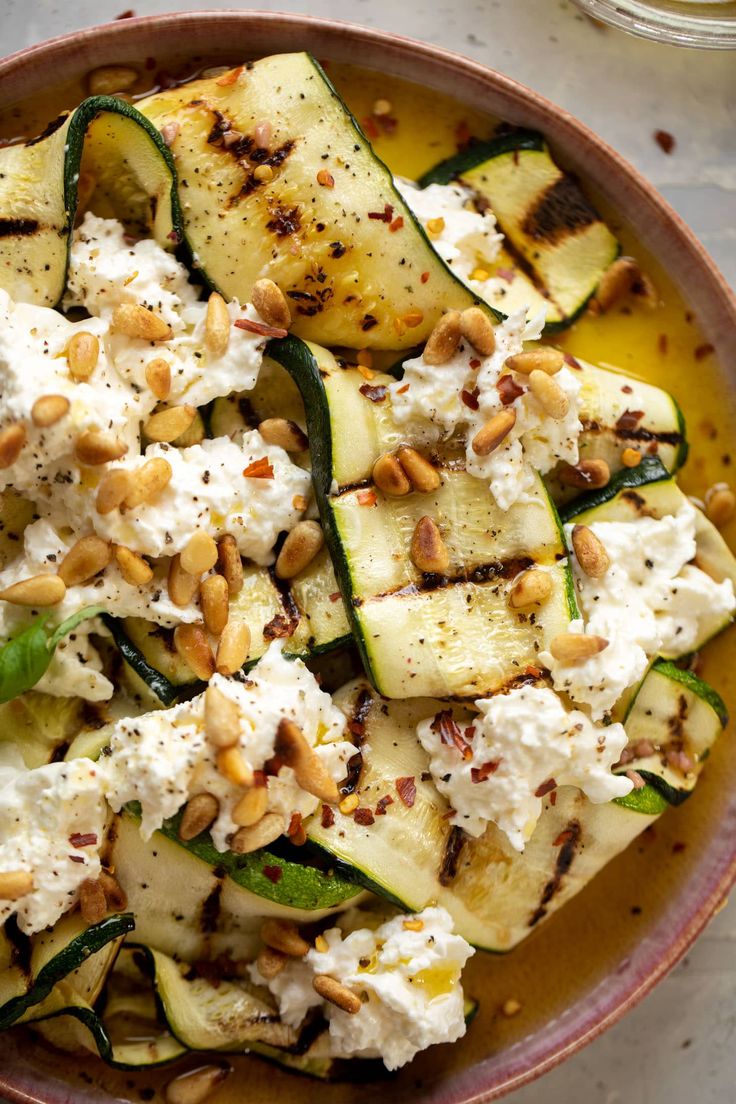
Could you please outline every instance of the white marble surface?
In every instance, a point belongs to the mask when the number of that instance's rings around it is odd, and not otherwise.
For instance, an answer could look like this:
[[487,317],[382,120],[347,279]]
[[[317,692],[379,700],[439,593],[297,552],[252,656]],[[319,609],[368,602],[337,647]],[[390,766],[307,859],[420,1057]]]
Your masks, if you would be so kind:
[[[736,286],[736,53],[711,53],[661,46],[593,25],[567,0],[403,0],[282,0],[276,3],[260,0],[257,8],[299,11],[357,22],[436,42],[472,57],[535,88],[582,118],[655,182],[703,240],[730,281]],[[712,924],[681,966],[622,1023],[546,1078],[510,1096],[508,1104],[734,1104],[736,1100],[736,900]],[[219,8],[235,5],[202,2],[178,5],[175,0],[5,0],[0,0],[0,52],[7,53],[54,35],[112,18],[132,3],[140,16],[185,7]],[[674,153],[667,157],[652,140],[655,128],[670,131],[678,141]]]

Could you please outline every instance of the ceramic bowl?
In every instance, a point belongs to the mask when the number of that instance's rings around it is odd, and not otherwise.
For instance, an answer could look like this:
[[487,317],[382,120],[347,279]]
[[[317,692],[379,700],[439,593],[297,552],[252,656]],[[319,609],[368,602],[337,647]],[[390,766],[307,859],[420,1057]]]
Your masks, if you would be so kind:
[[[691,801],[669,814],[599,875],[587,889],[509,956],[487,956],[474,970],[471,991],[481,1002],[481,1012],[462,1044],[430,1050],[388,1084],[326,1085],[298,1079],[251,1059],[236,1059],[234,1075],[217,1094],[218,1104],[248,1099],[249,1103],[362,1104],[390,1092],[394,1104],[465,1104],[496,1099],[552,1067],[606,1029],[637,1003],[678,961],[724,899],[736,876],[736,761],[721,740]],[[249,12],[195,12],[126,20],[78,32],[26,50],[0,62],[0,110],[50,87],[72,85],[91,69],[104,64],[137,62],[152,55],[182,59],[194,55],[229,63],[276,52],[308,49],[321,59],[356,63],[453,96],[467,106],[546,133],[556,151],[613,207],[678,285],[723,365],[736,363],[736,301],[700,243],[650,184],[579,121],[535,93],[477,63],[434,46],[351,25],[296,16]],[[3,1035],[0,1092],[11,1101],[88,1104],[112,1100],[151,1100],[171,1072],[138,1077],[110,1072],[96,1061],[58,1055],[28,1035]],[[511,995],[522,1001],[523,1011],[514,1019],[503,1018],[498,1008]],[[735,385],[724,370],[711,384],[732,391]]]

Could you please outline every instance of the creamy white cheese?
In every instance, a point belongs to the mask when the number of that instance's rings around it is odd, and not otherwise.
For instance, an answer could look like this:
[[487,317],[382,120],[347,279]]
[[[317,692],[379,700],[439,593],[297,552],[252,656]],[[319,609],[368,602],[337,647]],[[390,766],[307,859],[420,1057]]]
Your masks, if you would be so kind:
[[[482,213],[472,207],[473,195],[471,190],[460,184],[432,184],[422,189],[412,182],[397,177],[395,184],[402,197],[428,233],[435,249],[461,280],[470,284],[471,274],[483,264],[490,265],[496,260],[503,241],[503,235],[497,230],[495,218],[489,209]],[[477,280],[472,286],[477,291]]]
[[[115,617],[141,617],[157,624],[168,626],[201,619],[201,612],[194,603],[184,607],[176,607],[168,598],[165,564],[156,565],[152,582],[139,588],[127,583],[113,559],[104,572],[85,584],[69,587],[62,602],[47,611],[49,627],[54,627],[84,607],[99,606]],[[112,698],[114,686],[103,673],[100,658],[89,635],[107,635],[107,630],[98,618],[83,622],[57,646],[50,667],[35,688],[55,696],[67,697],[75,695],[92,701]],[[81,534],[58,530],[46,518],[28,524],[24,531],[22,553],[0,572],[0,591],[22,579],[45,573],[55,574],[68,551]],[[32,622],[38,611],[6,602],[0,602],[0,641],[8,640]]]
[[[32,892],[16,901],[0,900],[0,923],[16,913],[21,931],[31,934],[51,925],[76,902],[81,882],[99,875],[100,865],[98,850],[103,840],[106,808],[101,792],[97,765],[88,759],[54,763],[30,771],[25,769],[14,745],[0,745],[0,873],[20,871],[31,873],[33,880]],[[94,842],[85,842],[85,836],[93,837]]]
[[507,834],[512,845],[521,852],[531,837],[542,810],[542,798],[536,794],[545,783],[576,786],[593,802],[604,802],[631,792],[632,784],[627,778],[613,775],[611,769],[628,741],[622,725],[596,726],[584,712],[566,710],[555,691],[545,687],[527,686],[475,702],[480,715],[469,726],[459,727],[449,711],[419,723],[417,736],[430,757],[430,770],[437,789],[448,799],[453,811],[451,822],[477,838],[491,822]]
[[[492,355],[483,358],[466,342],[462,342],[450,361],[441,365],[427,364],[423,355],[405,362],[403,379],[390,386],[393,414],[398,424],[405,425],[413,439],[429,443],[461,433],[466,443],[466,471],[488,483],[496,502],[504,511],[524,498],[534,484],[534,469],[546,474],[561,460],[575,465],[578,459],[578,442],[582,427],[579,417],[579,383],[571,369],[564,367],[553,377],[568,398],[568,412],[562,420],[552,419],[528,387],[528,378],[505,367],[507,357],[522,351],[524,341],[538,339],[544,320],[539,317],[528,323],[522,309],[495,328],[496,347]],[[472,449],[472,438],[489,419],[503,409],[514,409],[517,421],[501,445],[487,456],[478,456]]]
[[[205,339],[206,302],[199,301],[199,291],[190,284],[186,268],[152,239],[144,239],[131,244],[125,241],[124,227],[117,221],[87,214],[73,239],[66,305],[80,305],[109,324],[115,305],[137,303],[155,311],[172,327],[172,339],[159,345],[113,332],[109,338],[110,354],[120,375],[144,394],[149,393],[145,375],[147,364],[161,357],[170,365],[172,385],[169,401],[201,406],[219,396],[252,389],[257,381],[267,337],[231,326],[227,349],[219,356],[208,349]],[[253,307],[242,308],[236,299],[227,305],[231,324],[238,318],[262,321]]]
[[[149,409],[135,390],[120,378],[107,356],[105,345],[106,324],[95,318],[72,324],[55,310],[34,305],[16,304],[0,289],[0,429],[18,421],[25,426],[26,441],[15,464],[0,470],[0,487],[13,486],[17,491],[60,496],[68,484],[79,481],[79,465],[73,457],[74,443],[79,434],[87,430],[105,431],[120,437],[134,456],[139,450],[138,425]],[[71,378],[65,353],[71,338],[81,331],[92,333],[100,339],[100,353],[96,366],[88,382],[76,382]],[[53,425],[43,428],[34,426],[31,415],[34,404],[40,397],[58,394],[69,401],[69,411]]]
[[[142,831],[146,839],[196,793],[211,792],[220,802],[220,812],[211,830],[216,848],[226,851],[228,838],[237,828],[230,813],[244,792],[226,779],[216,768],[216,749],[207,741],[204,723],[204,694],[171,708],[116,722],[111,737],[111,754],[105,762],[105,793],[114,811],[130,800],[140,802],[142,809]],[[353,744],[343,738],[346,720],[301,661],[285,659],[282,653],[282,642],[274,642],[243,682],[215,675],[210,682],[237,705],[242,725],[238,746],[251,769],[260,771],[273,756],[277,730],[282,718],[293,719],[336,782],[345,777],[347,759],[356,751]],[[298,785],[292,768],[282,767],[278,774],[268,777],[268,811],[282,814],[285,830],[294,812],[306,817],[318,807],[318,800]]]
[[[607,572],[600,580],[586,576],[572,556],[577,599],[585,623],[575,622],[570,629],[604,637],[609,643],[604,650],[581,664],[563,665],[548,653],[540,653],[540,661],[551,670],[555,687],[568,693],[575,701],[588,704],[595,719],[607,714],[626,688],[642,679],[652,655],[680,655],[691,651],[697,641],[703,619],[722,614],[724,620],[736,610],[733,585],[729,579],[719,583],[690,563],[696,552],[695,526],[697,509],[686,499],[678,513],[661,518],[643,517],[621,522],[594,522],[589,526],[605,546],[611,563]],[[570,544],[572,525],[564,527]]]
[[[283,1021],[298,1026],[310,1008],[320,1005],[329,1022],[330,1053],[336,1057],[381,1058],[390,1071],[408,1063],[418,1052],[434,1044],[457,1041],[466,1031],[461,973],[473,950],[461,936],[454,934],[451,917],[443,908],[429,908],[414,916],[399,915],[375,928],[359,928],[344,935],[340,926],[324,932],[327,950],[311,949],[303,960],[291,960],[276,977],[266,982],[254,965],[250,974],[257,983],[266,984],[277,999]],[[362,1008],[352,1015],[321,999],[311,984],[316,975],[328,975],[361,996]]]
[[[94,492],[76,488],[52,501],[43,509],[59,525],[66,523],[80,529],[90,518],[98,535],[151,557],[172,556],[184,549],[195,529],[203,529],[216,539],[227,532],[234,537],[242,554],[262,565],[274,561],[273,547],[280,532],[290,530],[302,516],[299,500],[309,498],[310,474],[293,463],[284,449],[266,443],[256,429],[245,433],[238,445],[227,438],[206,439],[200,444],[181,449],[165,444],[150,444],[143,456],[111,466],[136,470],[153,457],[166,458],[172,469],[171,480],[152,502],[143,504],[132,511],[97,514],[94,508]],[[265,458],[273,469],[271,478],[246,477],[243,473],[251,464]]]

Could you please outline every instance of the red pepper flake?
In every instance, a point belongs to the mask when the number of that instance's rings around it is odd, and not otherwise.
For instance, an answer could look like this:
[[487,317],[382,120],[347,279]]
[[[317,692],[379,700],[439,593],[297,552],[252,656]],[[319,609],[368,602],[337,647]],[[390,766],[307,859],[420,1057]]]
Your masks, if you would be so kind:
[[550,805],[554,807],[556,805],[557,797],[557,791],[555,790],[551,792],[550,797]]
[[219,86],[228,86],[234,84],[243,72],[243,67],[242,65],[218,77],[215,83]]
[[359,388],[360,393],[374,403],[379,403],[384,402],[387,394],[387,386],[379,385],[374,386],[366,383]]
[[696,361],[700,361],[714,352],[715,350],[713,345],[709,343],[705,343],[696,347],[694,351],[694,357]]
[[475,387],[472,391],[462,390],[460,396],[463,403],[472,410],[477,411],[479,408],[479,403],[478,399],[479,393],[479,388]]
[[676,139],[671,133],[664,130],[659,129],[654,132],[653,137],[655,141],[665,154],[670,155],[676,147]]
[[535,792],[534,797],[541,798],[555,789],[556,789],[557,784],[554,779],[550,779],[540,785]]
[[379,799],[376,806],[375,811],[375,816],[386,815],[386,808],[395,802],[390,795],[386,795]]
[[253,770],[253,783],[254,787],[263,787],[267,785],[267,776],[265,770]]
[[129,19],[135,17],[135,11],[132,9],[127,9],[122,12],[113,18],[115,21],[119,21]]
[[553,847],[559,847],[573,839],[574,834],[571,830],[567,829],[561,832],[553,842]]
[[511,404],[519,397],[524,394],[525,389],[517,384],[510,374],[505,374],[499,378],[496,385],[502,404],[506,406]]
[[375,120],[374,117],[369,115],[365,117],[361,120],[361,127],[368,138],[372,140],[376,139],[380,136],[380,132]]
[[420,280],[422,284],[426,284],[430,277],[430,272],[426,271],[421,273]]
[[410,387],[410,386],[409,382],[397,390],[396,394],[404,394],[408,391]]
[[480,783],[488,779],[491,775],[495,773],[500,764],[500,760],[486,762],[478,768],[471,768],[471,779],[472,783]]
[[631,394],[633,393],[633,389],[630,385],[626,384],[621,387],[622,394],[623,393],[627,394]]
[[253,333],[272,338],[283,338],[287,336],[287,330],[280,327],[276,327],[248,319],[242,318],[235,321],[234,326],[242,330]]
[[401,800],[406,807],[410,808],[414,805],[416,797],[416,784],[414,776],[396,778],[395,783],[396,789]]
[[569,352],[564,352],[563,355],[564,362],[570,367],[578,371],[582,370],[582,367],[578,360]]
[[662,333],[658,335],[657,345],[659,353],[663,355],[667,353],[668,349],[668,334]]
[[454,136],[457,147],[459,151],[465,149],[470,143],[472,136],[470,129],[466,120],[462,119],[455,127]]
[[376,505],[377,501],[376,495],[373,490],[361,490],[357,492],[356,497],[358,504],[362,506],[373,507]]
[[338,591],[336,592],[332,592],[329,596],[329,600],[334,603],[340,600],[342,594]]
[[179,232],[176,230],[171,230],[167,235],[167,239],[171,241],[175,244],[179,244],[180,240],[181,240]]
[[290,842],[296,846],[302,846],[306,841],[306,832],[302,823],[302,815],[298,812],[294,812],[291,817],[287,832]]
[[644,416],[645,411],[637,410],[631,410],[627,409],[621,414],[616,423],[616,429],[621,432],[629,432],[635,430],[639,422]]
[[377,117],[378,123],[387,136],[392,136],[395,132],[398,126],[398,119],[389,115],[382,115]]
[[685,842],[678,841],[673,844],[672,848],[672,852],[675,854],[681,853],[685,851],[687,846]]
[[513,283],[516,277],[516,270],[503,267],[498,267],[494,274],[509,284]]
[[353,817],[355,822],[361,825],[368,826],[373,824],[375,819],[373,814],[368,808],[360,807],[355,810]]
[[387,203],[385,204],[383,212],[368,212],[368,219],[380,221],[390,224],[393,218],[393,206]]
[[321,812],[321,826],[326,829],[332,827],[335,822],[335,815],[333,810],[329,805],[323,804]]
[[402,216],[398,216],[389,224],[389,230],[392,232],[396,232],[401,229],[404,225],[404,220]]
[[454,719],[450,710],[439,711],[435,717],[430,727],[432,731],[438,734],[442,742],[449,746],[455,746],[465,760],[472,758],[472,749],[461,733],[460,727]]
[[481,362],[479,358],[471,358],[469,362],[469,366],[472,370],[476,370],[481,366]]
[[274,865],[265,865],[262,869],[262,874],[274,884],[278,884],[282,876],[282,868]]
[[263,457],[254,461],[243,470],[243,476],[248,478],[267,479],[274,479],[274,469],[267,457]]
[[74,832],[69,836],[68,841],[71,846],[77,848],[82,848],[96,845],[98,841],[97,833],[78,833]]
[[348,720],[347,727],[351,734],[359,738],[365,736],[365,723],[353,717]]
[[85,862],[84,857],[75,855],[69,855],[68,857],[72,862],[80,864]]

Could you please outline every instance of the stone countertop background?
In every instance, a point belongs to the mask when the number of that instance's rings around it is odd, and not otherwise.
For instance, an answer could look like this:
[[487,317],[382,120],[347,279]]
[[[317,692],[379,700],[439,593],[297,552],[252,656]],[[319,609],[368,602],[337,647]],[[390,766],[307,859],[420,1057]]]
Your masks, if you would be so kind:
[[[253,8],[301,12],[347,20],[427,40],[463,53],[532,87],[581,118],[648,177],[695,230],[729,281],[736,286],[736,51],[708,52],[657,45],[593,23],[568,0],[406,0],[401,5],[392,0],[260,0]],[[736,899],[718,915],[685,960],[643,1003],[612,1030],[540,1081],[508,1097],[509,1104],[690,1104],[736,1104]],[[0,0],[0,53],[5,54],[67,31],[112,19],[128,6],[125,0]],[[195,0],[131,0],[138,16],[194,7],[210,9],[238,6]],[[668,157],[652,139],[657,128],[674,134],[677,146]]]

